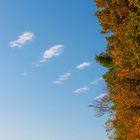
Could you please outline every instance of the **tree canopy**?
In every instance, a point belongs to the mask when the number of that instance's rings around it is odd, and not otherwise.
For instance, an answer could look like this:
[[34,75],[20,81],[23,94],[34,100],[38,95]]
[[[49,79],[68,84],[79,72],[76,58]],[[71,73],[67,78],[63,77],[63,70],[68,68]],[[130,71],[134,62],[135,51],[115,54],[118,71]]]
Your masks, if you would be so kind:
[[[106,124],[106,130],[111,133],[109,139],[120,140],[140,140],[140,1],[138,0],[94,0],[96,5],[99,10],[95,14],[98,18],[102,29],[101,33],[107,34],[106,40],[108,45],[107,44],[106,52],[102,52],[100,55],[96,56],[96,60],[104,66],[108,68],[108,72],[105,74],[103,76],[107,84],[108,92],[108,99],[104,100],[101,100],[100,104],[111,102],[109,107],[110,113],[110,117]],[[104,106],[99,106],[102,107]]]

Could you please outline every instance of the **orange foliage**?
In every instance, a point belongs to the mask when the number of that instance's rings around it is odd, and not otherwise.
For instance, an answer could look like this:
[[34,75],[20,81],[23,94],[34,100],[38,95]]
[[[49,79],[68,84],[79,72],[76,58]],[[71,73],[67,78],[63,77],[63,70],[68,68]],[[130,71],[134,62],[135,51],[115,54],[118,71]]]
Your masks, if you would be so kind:
[[[94,0],[97,6],[100,10],[95,13],[96,17],[97,16],[102,27],[102,33],[111,33],[111,35],[106,38],[108,43],[106,55],[108,59],[102,59],[106,57],[101,58],[99,54],[96,59],[104,66],[109,66],[109,71],[103,76],[107,84],[109,93],[109,97],[112,101],[112,105],[110,109],[114,112],[111,117],[109,121],[111,124],[111,129],[113,134],[112,139],[117,140],[140,140],[140,1],[138,0]],[[111,61],[105,61],[109,60]]]

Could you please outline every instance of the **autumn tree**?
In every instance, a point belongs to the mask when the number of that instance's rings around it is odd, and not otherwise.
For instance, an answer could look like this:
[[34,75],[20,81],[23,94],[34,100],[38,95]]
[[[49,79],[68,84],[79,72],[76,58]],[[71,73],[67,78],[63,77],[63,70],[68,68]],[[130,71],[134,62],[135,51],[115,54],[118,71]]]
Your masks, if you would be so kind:
[[99,10],[95,14],[98,18],[102,29],[101,33],[107,34],[106,40],[108,45],[107,46],[106,51],[95,57],[98,63],[99,62],[104,66],[108,68],[108,72],[105,74],[103,76],[107,84],[108,92],[108,98],[106,98],[96,105],[96,108],[101,107],[99,111],[103,110],[105,106],[98,106],[103,105],[111,102],[107,108],[111,115],[109,119],[106,123],[106,130],[112,134],[109,138],[115,140],[140,140],[140,0],[94,0],[96,5]]

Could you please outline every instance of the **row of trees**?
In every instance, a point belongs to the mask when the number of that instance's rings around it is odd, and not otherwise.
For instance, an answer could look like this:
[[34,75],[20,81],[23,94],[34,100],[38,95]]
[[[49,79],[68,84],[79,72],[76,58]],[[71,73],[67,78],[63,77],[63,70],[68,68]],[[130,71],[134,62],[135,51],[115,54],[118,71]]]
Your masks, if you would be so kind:
[[106,38],[108,44],[105,52],[101,53],[100,55],[96,56],[96,60],[104,66],[108,68],[108,72],[105,74],[103,76],[107,84],[108,91],[108,95],[103,97],[100,102],[96,102],[92,105],[102,114],[107,111],[108,111],[110,115],[109,119],[106,123],[106,131],[110,132],[109,138],[115,140],[140,140],[140,0],[95,0],[96,6],[100,9],[95,14],[98,18],[102,29],[102,33],[108,34]]

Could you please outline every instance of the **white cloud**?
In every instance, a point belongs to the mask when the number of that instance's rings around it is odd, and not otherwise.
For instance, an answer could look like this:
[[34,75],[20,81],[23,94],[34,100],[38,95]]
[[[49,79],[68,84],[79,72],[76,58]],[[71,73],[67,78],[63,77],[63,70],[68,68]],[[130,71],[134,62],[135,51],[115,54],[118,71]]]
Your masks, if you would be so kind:
[[59,80],[62,81],[68,80],[68,79],[71,75],[71,73],[65,73],[64,75],[60,75]]
[[62,84],[62,82],[58,80],[54,81],[53,80],[53,84]]
[[[59,78],[54,81],[53,80],[53,84],[61,84],[63,80],[64,81],[68,80],[68,79],[76,70],[77,69],[81,69],[87,67],[88,67],[92,64],[89,62],[84,62],[80,64],[76,66],[76,67],[69,70],[68,71],[68,72],[64,74],[59,76]],[[47,61],[43,59],[43,60],[40,61],[42,62]]]
[[76,66],[76,69],[82,69],[90,66],[92,64],[89,62],[84,62]]
[[61,84],[63,80],[64,81],[68,80],[68,79],[71,75],[71,73],[66,73],[64,74],[59,76],[59,78],[55,81],[52,83],[57,84]]
[[88,91],[89,89],[89,87],[86,86],[79,88],[72,92],[77,93],[83,93]]
[[45,51],[43,56],[41,60],[39,61],[43,63],[44,62],[49,59],[54,58],[52,57],[59,56],[61,54],[62,54],[64,46],[62,45],[57,45],[53,46]]
[[27,44],[27,42],[32,40],[34,35],[32,32],[26,32],[24,33],[18,37],[18,39],[10,42],[10,47],[14,48],[18,48],[22,47],[26,42]]

